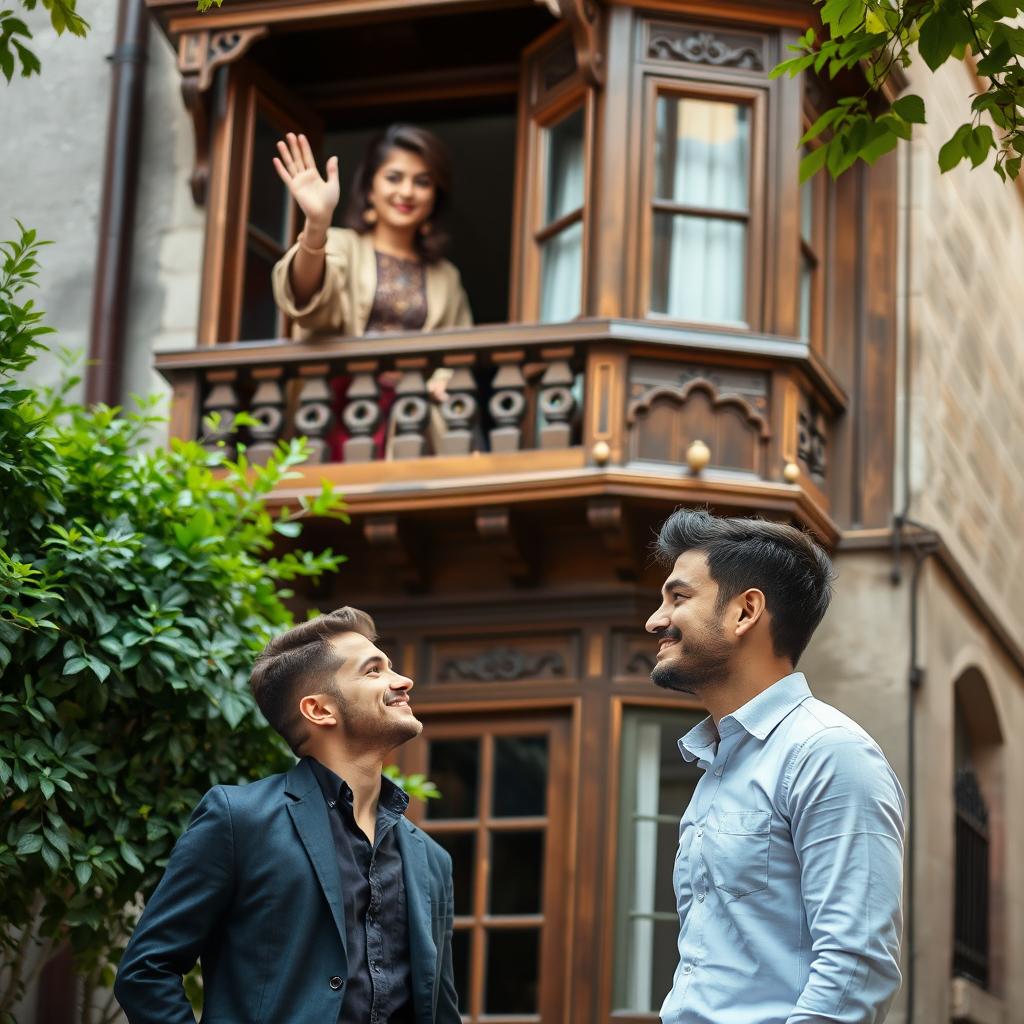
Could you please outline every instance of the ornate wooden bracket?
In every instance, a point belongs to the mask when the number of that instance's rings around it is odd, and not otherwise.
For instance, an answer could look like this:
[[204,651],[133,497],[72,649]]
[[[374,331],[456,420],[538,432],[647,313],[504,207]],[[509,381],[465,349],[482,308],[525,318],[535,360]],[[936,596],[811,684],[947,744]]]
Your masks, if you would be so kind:
[[195,159],[190,181],[193,198],[197,205],[203,205],[206,199],[209,175],[210,125],[210,104],[209,93],[217,68],[231,63],[243,56],[256,41],[269,33],[266,25],[253,27],[214,31],[206,30],[185,33],[179,38],[178,69],[182,76],[182,94],[185,106],[192,118],[195,141]]
[[577,64],[585,80],[591,85],[597,87],[603,86],[605,70],[602,37],[603,22],[598,0],[537,0],[544,3],[555,17],[564,19],[570,28],[576,53]]
[[427,589],[429,582],[429,571],[422,543],[403,522],[393,515],[370,515],[363,522],[363,536],[374,551],[374,558],[389,569],[399,581],[405,590],[411,593],[419,593]]
[[531,535],[518,520],[514,519],[508,506],[478,508],[475,518],[477,533],[490,541],[490,549],[496,559],[503,567],[514,584],[525,586],[535,584],[539,576],[539,545],[536,537]]
[[606,555],[621,580],[635,580],[639,573],[639,568],[636,550],[633,541],[633,532],[628,514],[620,499],[602,497],[590,499],[587,505],[587,517],[589,525],[598,532],[604,545]]

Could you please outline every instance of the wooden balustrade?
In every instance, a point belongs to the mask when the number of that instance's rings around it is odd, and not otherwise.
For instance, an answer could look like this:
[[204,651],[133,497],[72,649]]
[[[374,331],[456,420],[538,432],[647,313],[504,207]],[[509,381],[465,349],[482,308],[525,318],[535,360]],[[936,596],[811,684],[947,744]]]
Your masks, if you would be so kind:
[[[847,399],[802,345],[775,339],[744,339],[745,351],[727,351],[719,336],[661,338],[648,326],[600,322],[560,326],[564,341],[539,325],[504,326],[447,335],[349,339],[342,343],[297,345],[252,343],[160,355],[157,365],[174,384],[173,423],[178,432],[202,437],[206,445],[245,443],[251,461],[264,462],[280,441],[302,435],[310,441],[310,463],[331,468],[328,476],[346,491],[408,481],[452,481],[450,491],[466,490],[474,475],[492,481],[548,474],[562,482],[604,472],[630,488],[681,487],[701,499],[769,510],[800,504],[806,520],[828,533],[832,464],[828,451]],[[245,410],[258,422],[232,438],[226,429],[233,413]],[[201,426],[201,419],[216,411],[222,418],[216,429]]]

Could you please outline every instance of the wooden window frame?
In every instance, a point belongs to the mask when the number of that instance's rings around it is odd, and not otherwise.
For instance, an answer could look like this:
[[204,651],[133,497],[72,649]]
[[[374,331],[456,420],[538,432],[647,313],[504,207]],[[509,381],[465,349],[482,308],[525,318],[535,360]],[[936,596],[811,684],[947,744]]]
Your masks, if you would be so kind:
[[[238,338],[242,317],[254,137],[257,112],[262,108],[272,121],[289,123],[306,131],[315,153],[321,145],[319,117],[288,102],[287,90],[256,66],[245,60],[220,70],[224,114],[218,119],[212,143],[211,181],[204,248],[198,345],[202,346],[233,342]],[[289,199],[286,236],[288,241],[281,254],[293,243],[300,227],[300,213],[296,204]],[[291,323],[279,313],[277,320],[278,338],[288,338]]]
[[[564,80],[546,91],[539,80],[543,66],[543,50],[552,48],[568,30],[559,24],[524,50],[518,121],[519,134],[514,212],[510,322],[539,322],[541,302],[542,244],[577,222],[582,223],[583,233],[579,316],[585,316],[588,308],[588,292],[591,195],[594,146],[595,102],[593,89],[586,85],[578,68]],[[583,202],[581,207],[550,224],[546,222],[548,130],[577,109],[583,110],[584,152]]]
[[[827,319],[826,313],[831,211],[830,206],[830,180],[822,170],[800,186],[801,190],[809,186],[812,190],[812,238],[808,241],[804,235],[802,220],[803,198],[799,193],[800,223],[798,233],[799,262],[798,289],[798,331],[803,318],[802,301],[802,280],[805,263],[810,264],[812,272],[810,328],[807,338],[801,338],[819,355],[824,354]],[[803,108],[801,137],[814,122],[818,114],[808,101]],[[819,137],[805,144],[808,151],[818,148],[824,143]]]
[[[764,260],[765,224],[769,186],[766,181],[768,114],[768,95],[766,87],[719,83],[692,77],[647,74],[644,81],[642,122],[641,185],[636,213],[639,230],[635,292],[639,300],[635,313],[639,318],[653,322],[705,329],[716,328],[733,332],[755,332],[761,329],[764,289]],[[684,320],[651,310],[654,265],[652,252],[656,203],[654,192],[657,100],[665,95],[680,99],[690,98],[747,105],[751,110],[750,161],[748,176],[748,213],[742,217],[719,211],[705,211],[723,219],[742,220],[747,224],[745,290],[745,319],[742,323]],[[676,207],[670,212],[702,214],[700,208]]]
[[[490,742],[481,742],[480,785],[476,817],[461,819],[429,819],[423,806],[409,809],[412,820],[428,834],[475,832],[476,838],[472,914],[454,917],[454,930],[469,930],[475,934],[469,965],[470,1004],[462,1017],[466,1021],[536,1022],[544,1018],[546,1008],[558,1007],[557,1020],[567,1011],[569,1000],[566,937],[572,910],[559,887],[560,882],[571,889],[570,837],[575,825],[575,744],[577,700],[546,702],[496,701],[483,706],[464,704],[454,707],[424,702],[416,705],[427,721],[427,740],[490,737]],[[539,960],[541,969],[537,1014],[486,1014],[485,1009],[486,958],[485,942],[489,927],[509,928],[540,928]],[[546,837],[540,914],[507,916],[486,914],[490,877],[490,851],[484,847],[490,832],[532,831],[543,827]],[[549,756],[546,814],[542,817],[495,817],[489,813],[489,788],[493,782],[493,738],[506,736],[547,735]],[[399,759],[405,772],[429,772],[427,744],[419,743]]]
[[600,936],[601,948],[599,955],[600,975],[598,983],[597,1019],[612,1024],[659,1024],[658,1012],[647,1014],[613,1010],[614,961],[618,931],[616,916],[618,888],[618,843],[621,802],[623,731],[625,717],[632,711],[664,711],[689,712],[703,716],[707,713],[693,698],[655,695],[616,694],[611,697],[611,723],[607,753],[611,769],[608,777],[607,812],[604,837],[605,849],[616,854],[605,859],[603,880],[603,904],[609,916]]

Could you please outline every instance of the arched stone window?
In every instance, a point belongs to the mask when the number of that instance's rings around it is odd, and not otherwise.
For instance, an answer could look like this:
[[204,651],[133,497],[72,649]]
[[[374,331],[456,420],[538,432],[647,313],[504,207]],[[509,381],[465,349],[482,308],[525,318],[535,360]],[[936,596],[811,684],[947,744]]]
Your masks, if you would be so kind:
[[997,894],[1001,885],[1002,865],[999,852],[1002,823],[1003,790],[1001,766],[1002,730],[988,685],[980,671],[972,668],[964,672],[955,683],[954,744],[955,870],[953,974],[988,990],[997,988],[1002,966],[999,959],[1001,924]]

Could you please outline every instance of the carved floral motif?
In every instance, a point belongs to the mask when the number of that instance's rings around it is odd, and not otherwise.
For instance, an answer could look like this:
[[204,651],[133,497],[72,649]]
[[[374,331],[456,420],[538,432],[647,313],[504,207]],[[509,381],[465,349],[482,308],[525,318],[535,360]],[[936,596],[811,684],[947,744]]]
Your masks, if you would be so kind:
[[674,37],[668,34],[652,35],[648,47],[648,56],[664,60],[677,60],[689,63],[705,64],[759,71],[764,70],[764,60],[761,47],[750,43],[738,43],[734,45],[728,39],[707,31],[698,31],[685,36]]
[[440,682],[466,681],[507,682],[527,678],[549,678],[566,676],[566,667],[563,655],[558,652],[526,653],[512,648],[500,647],[482,652],[474,656],[459,658],[452,657],[442,663],[439,674]]

